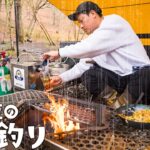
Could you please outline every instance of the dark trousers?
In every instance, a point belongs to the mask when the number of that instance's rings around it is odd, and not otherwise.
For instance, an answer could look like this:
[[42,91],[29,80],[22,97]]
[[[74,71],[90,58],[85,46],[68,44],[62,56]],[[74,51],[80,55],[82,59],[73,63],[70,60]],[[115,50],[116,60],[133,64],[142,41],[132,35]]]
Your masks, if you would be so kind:
[[122,94],[124,91],[126,87],[128,87],[128,91],[131,95],[133,100],[135,101],[138,99],[142,92],[144,93],[143,99],[144,103],[147,103],[148,99],[150,102],[150,67],[143,68],[141,69],[133,70],[133,72],[131,75],[123,76],[123,77],[118,75],[113,72],[98,66],[99,65],[94,65],[94,67],[93,67],[84,73],[81,78],[82,82],[82,83],[93,96],[94,94],[94,97],[98,96],[104,89],[106,86],[107,84],[118,92],[118,94]]

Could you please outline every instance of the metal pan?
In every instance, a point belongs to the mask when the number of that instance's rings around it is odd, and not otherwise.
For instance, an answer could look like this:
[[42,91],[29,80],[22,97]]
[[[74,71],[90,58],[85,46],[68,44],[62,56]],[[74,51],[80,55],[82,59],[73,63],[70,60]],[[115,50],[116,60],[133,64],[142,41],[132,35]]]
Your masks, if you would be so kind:
[[146,127],[146,129],[150,128],[150,123],[140,122],[139,122],[132,120],[128,120],[121,116],[120,115],[120,114],[128,116],[132,116],[135,111],[142,110],[148,110],[146,109],[150,110],[150,106],[141,104],[135,104],[137,105],[133,104],[128,104],[130,105],[123,106],[119,108],[116,110],[118,115],[123,121],[126,125],[131,126],[135,128],[145,129]]

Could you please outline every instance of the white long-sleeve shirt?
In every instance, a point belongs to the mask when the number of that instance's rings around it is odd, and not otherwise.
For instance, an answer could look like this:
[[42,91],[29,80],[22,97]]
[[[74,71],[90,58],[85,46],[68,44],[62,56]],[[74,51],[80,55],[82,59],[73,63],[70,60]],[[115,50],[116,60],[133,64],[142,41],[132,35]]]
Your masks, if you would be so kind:
[[66,82],[79,77],[87,70],[90,68],[90,65],[85,62],[88,58],[93,60],[100,66],[114,72],[115,73],[121,75],[119,76],[124,76],[132,73],[132,67],[135,66],[139,66],[150,65],[150,60],[146,53],[146,52],[141,42],[127,21],[121,17],[115,14],[111,15],[105,16],[99,27],[91,34],[85,39],[78,43],[73,45],[63,47],[65,48],[59,48],[59,53],[61,57],[81,58],[80,62],[71,69],[61,74],[60,76],[64,82]]

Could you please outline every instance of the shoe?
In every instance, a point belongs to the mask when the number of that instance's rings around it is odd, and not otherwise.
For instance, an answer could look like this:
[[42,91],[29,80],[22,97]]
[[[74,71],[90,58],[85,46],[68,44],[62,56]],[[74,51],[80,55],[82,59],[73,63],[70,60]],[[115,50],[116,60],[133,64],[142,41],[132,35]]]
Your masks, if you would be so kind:
[[105,100],[106,105],[107,105],[112,108],[115,109],[119,108],[119,107],[127,104],[128,102],[124,96],[117,93],[117,91],[113,90],[112,92],[102,98],[106,99]]

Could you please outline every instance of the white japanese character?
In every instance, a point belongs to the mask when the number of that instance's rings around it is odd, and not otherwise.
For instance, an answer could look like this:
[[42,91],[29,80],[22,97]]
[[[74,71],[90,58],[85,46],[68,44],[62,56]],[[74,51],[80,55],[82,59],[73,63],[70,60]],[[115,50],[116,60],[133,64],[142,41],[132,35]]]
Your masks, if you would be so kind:
[[6,131],[8,128],[3,122],[0,122],[0,128],[3,128],[6,130],[2,130],[0,129],[0,148],[2,148],[8,145],[7,139],[6,136]]
[[4,112],[5,116],[9,119],[14,119],[18,114],[18,110],[16,106],[12,105],[8,105],[7,107],[6,105]]
[[[34,149],[41,145],[44,140],[45,136],[45,127],[39,127],[39,136],[35,144],[32,145],[32,149]],[[34,138],[35,137],[34,130],[34,126],[29,126],[28,129],[29,134],[30,138]]]
[[14,128],[15,124],[16,123],[10,123],[9,127],[8,134],[11,134],[13,132],[17,132],[18,133],[18,137],[16,134],[12,134],[11,136],[13,141],[14,140],[17,142],[12,142],[12,143],[16,149],[17,148],[20,146],[20,145],[22,141],[23,135],[23,129],[21,128]]

